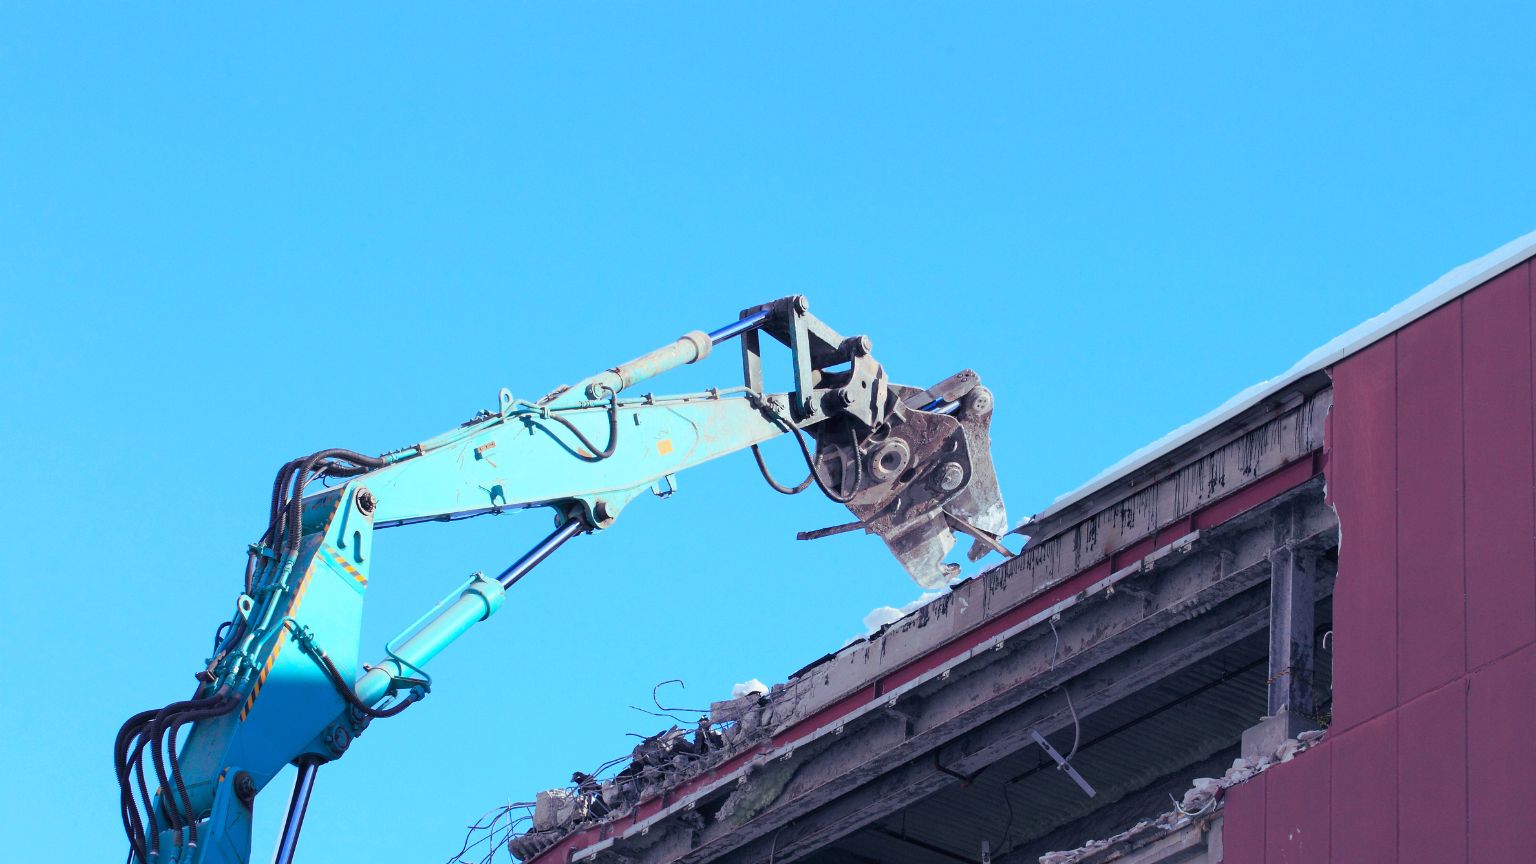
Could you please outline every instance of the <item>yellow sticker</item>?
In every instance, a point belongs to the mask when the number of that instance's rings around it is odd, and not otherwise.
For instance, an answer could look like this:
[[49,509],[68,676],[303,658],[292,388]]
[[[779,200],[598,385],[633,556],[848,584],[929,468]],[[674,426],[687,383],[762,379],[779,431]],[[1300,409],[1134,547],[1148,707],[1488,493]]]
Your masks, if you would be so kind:
[[659,454],[664,456],[669,454],[673,451],[673,446],[670,439],[660,439],[657,443],[657,449]]

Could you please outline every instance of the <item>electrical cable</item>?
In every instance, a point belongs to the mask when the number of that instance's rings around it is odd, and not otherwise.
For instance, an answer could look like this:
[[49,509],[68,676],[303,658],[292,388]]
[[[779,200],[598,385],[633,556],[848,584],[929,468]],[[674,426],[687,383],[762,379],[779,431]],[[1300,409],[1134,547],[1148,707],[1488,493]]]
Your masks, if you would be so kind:
[[[1063,759],[1064,763],[1069,764],[1072,758],[1077,752],[1081,738],[1081,731],[1079,719],[1071,698],[1070,689],[1063,683],[1061,687],[1074,723],[1074,742],[1070,751]],[[1060,642],[1060,637],[1056,627],[1056,615],[1052,615],[1048,620],[1055,641],[1050,669],[1053,673],[1059,656]]]
[[1011,788],[1011,783],[1003,782],[1002,789],[1008,816],[998,848],[998,854],[1000,855],[1008,851],[1008,842],[1015,816],[1010,794]]

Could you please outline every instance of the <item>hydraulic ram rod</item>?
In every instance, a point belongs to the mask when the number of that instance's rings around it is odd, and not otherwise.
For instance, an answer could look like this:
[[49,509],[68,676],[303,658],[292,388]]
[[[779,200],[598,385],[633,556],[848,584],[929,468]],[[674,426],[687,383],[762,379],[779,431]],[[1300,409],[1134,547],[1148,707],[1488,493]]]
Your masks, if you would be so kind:
[[767,322],[769,312],[764,310],[745,317],[708,333],[696,330],[685,334],[672,343],[591,377],[580,385],[581,391],[587,399],[601,399],[678,367],[696,362],[708,356],[712,346],[761,327]]
[[505,591],[572,537],[586,530],[585,523],[572,517],[495,579],[476,574],[454,599],[418,629],[414,625],[395,639],[406,637],[401,645],[388,652],[389,656],[372,667],[354,684],[354,693],[363,704],[373,706],[387,694],[396,678],[409,677],[475,624],[488,618],[501,607]]
[[317,772],[321,762],[317,759],[306,759],[298,764],[298,773],[284,824],[274,856],[274,864],[291,864],[293,859]]

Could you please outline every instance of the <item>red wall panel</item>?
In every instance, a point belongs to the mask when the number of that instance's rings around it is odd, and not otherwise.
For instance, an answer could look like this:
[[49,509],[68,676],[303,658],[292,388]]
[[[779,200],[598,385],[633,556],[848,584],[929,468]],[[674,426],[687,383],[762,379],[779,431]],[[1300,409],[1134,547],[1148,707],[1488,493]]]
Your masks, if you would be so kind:
[[1398,701],[1404,703],[1465,673],[1464,499],[1462,405],[1462,338],[1460,301],[1455,301],[1398,332],[1397,455]]
[[1351,621],[1350,626],[1334,628],[1334,729],[1345,729],[1396,705],[1397,681],[1396,630],[1396,339],[1392,336],[1355,354],[1334,370],[1334,406],[1330,415],[1331,449],[1327,478],[1328,497],[1348,520],[1341,530],[1338,574],[1334,597],[1335,619]]
[[1266,835],[1265,830],[1267,774],[1261,774],[1242,784],[1229,788],[1225,793],[1223,832],[1223,864],[1265,864]]
[[1398,802],[1397,747],[1397,721],[1395,712],[1389,712],[1329,739],[1331,749],[1331,850],[1335,860],[1345,862],[1391,861],[1396,858]]
[[1469,859],[1474,862],[1511,862],[1536,860],[1536,737],[1533,733],[1533,720],[1536,716],[1536,648],[1528,647],[1522,652],[1504,657],[1473,675],[1468,691],[1468,717]]
[[1474,669],[1536,639],[1536,547],[1516,539],[1536,536],[1536,524],[1533,520],[1531,307],[1528,265],[1502,275],[1463,298],[1464,372],[1465,486],[1467,642],[1468,666]]
[[[1536,286],[1536,268],[1528,261],[1341,362],[1334,369],[1334,408],[1328,420],[1326,487],[1340,518],[1341,548],[1334,598],[1333,721],[1325,744],[1267,772],[1256,790],[1231,789],[1224,827],[1229,862],[1317,860],[1431,862],[1536,862],[1536,638]],[[1319,850],[1307,844],[1324,824],[1329,845]]]
[[1466,861],[1467,835],[1466,735],[1467,728],[1465,683],[1459,679],[1406,704],[1399,710],[1398,785],[1399,814],[1398,861],[1407,864],[1458,864]]
[[1290,762],[1273,767],[1266,774],[1266,864],[1326,864],[1330,859],[1330,744],[1324,743]]

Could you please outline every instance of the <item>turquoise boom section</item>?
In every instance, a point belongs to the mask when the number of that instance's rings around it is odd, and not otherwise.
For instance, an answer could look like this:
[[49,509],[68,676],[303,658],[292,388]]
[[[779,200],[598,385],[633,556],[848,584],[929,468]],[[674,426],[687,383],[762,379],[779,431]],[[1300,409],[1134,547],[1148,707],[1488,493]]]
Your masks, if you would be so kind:
[[[416,446],[416,454],[369,475],[369,485],[380,500],[374,523],[380,527],[524,508],[575,499],[591,504],[603,497],[627,502],[624,492],[641,492],[668,475],[773,438],[787,431],[786,421],[771,419],[740,395],[704,394],[552,407],[517,406],[507,413]],[[600,448],[609,444],[609,435],[618,435],[613,455],[599,460],[573,433],[567,422]]]
[[413,633],[408,631],[402,644],[391,652],[388,658],[373,666],[353,687],[361,703],[373,705],[386,696],[395,680],[419,675],[423,666],[476,623],[487,619],[501,607],[506,592],[498,581],[476,573],[454,600]]

